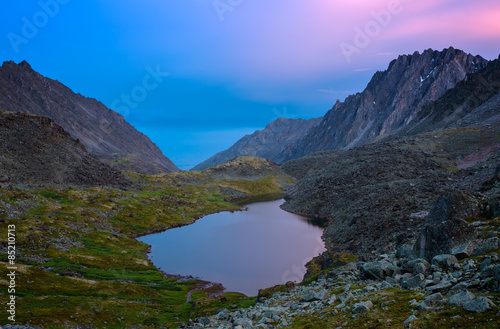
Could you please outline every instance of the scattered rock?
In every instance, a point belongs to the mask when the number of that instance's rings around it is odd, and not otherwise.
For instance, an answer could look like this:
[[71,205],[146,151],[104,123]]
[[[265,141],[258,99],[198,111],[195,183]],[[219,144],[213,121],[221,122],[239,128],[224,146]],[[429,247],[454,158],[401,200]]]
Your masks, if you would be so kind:
[[475,295],[467,290],[465,290],[450,297],[448,302],[450,305],[463,307],[466,304],[472,301],[475,297]]
[[486,254],[495,250],[499,249],[499,240],[497,237],[493,237],[486,240],[478,246],[474,253],[474,256],[478,256]]
[[456,257],[448,254],[449,255],[438,255],[432,258],[432,264],[438,266],[448,268],[454,267],[453,266],[458,263],[458,261]]
[[410,317],[406,319],[403,323],[404,327],[410,327],[412,321],[413,322],[417,320],[419,319],[414,315],[411,315]]
[[422,274],[418,274],[410,278],[404,277],[402,278],[401,285],[404,289],[415,289],[420,288],[422,283],[425,279],[424,275]]
[[367,302],[362,302],[354,304],[352,312],[352,314],[358,314],[367,312],[373,307],[373,303],[370,301],[365,301]]
[[481,313],[489,309],[490,309],[490,304],[487,298],[483,297],[478,297],[468,302],[463,305],[464,310],[471,312]]

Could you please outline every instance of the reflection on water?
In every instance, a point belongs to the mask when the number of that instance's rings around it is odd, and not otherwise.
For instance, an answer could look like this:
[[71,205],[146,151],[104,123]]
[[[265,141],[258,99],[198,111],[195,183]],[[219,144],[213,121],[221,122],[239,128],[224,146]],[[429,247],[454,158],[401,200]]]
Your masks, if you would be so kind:
[[279,207],[285,200],[269,201],[248,205],[248,211],[226,212],[205,216],[194,224],[139,238],[142,241],[152,246],[151,254],[153,263],[168,274],[191,275],[204,280],[221,283],[229,291],[241,292],[248,295],[256,295],[259,289],[291,281],[300,281],[305,273],[305,263],[325,250],[321,237],[323,229],[315,225],[307,218],[286,212]]

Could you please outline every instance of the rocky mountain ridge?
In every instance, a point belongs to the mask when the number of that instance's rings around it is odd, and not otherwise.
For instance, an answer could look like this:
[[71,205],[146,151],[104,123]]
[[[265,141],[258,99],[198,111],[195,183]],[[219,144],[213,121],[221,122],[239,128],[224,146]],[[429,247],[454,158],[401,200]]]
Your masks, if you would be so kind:
[[442,51],[427,50],[422,53],[416,52],[411,55],[402,55],[390,63],[387,70],[375,74],[364,91],[348,97],[344,102],[337,101],[331,110],[327,112],[320,124],[310,130],[304,138],[299,141],[281,156],[286,159],[294,159],[317,151],[339,149],[349,149],[361,145],[382,135],[390,134],[396,130],[409,124],[418,114],[423,107],[440,98],[446,91],[455,87],[457,83],[463,80],[468,73],[473,73],[485,67],[488,61],[479,56],[474,56],[453,48],[449,48]]
[[100,161],[94,156],[88,153],[81,142],[73,139],[65,130],[49,118],[35,115],[0,111],[0,185],[19,184],[56,184],[82,186],[110,186],[122,188],[127,188],[131,184],[120,171]]
[[[280,133],[272,133],[274,128],[283,126],[285,121],[276,120],[263,130],[244,137],[227,150],[219,153],[195,167],[196,170],[227,161],[233,156],[248,154],[268,158],[279,163],[317,152],[338,149],[349,149],[397,132],[402,136],[407,126],[423,119],[423,114],[418,115],[424,108],[428,111],[433,111],[431,105],[468,76],[484,69],[489,62],[480,56],[474,56],[451,47],[442,51],[426,50],[422,53],[416,52],[410,55],[402,55],[392,61],[386,70],[376,72],[363,92],[349,96],[342,102],[338,101],[324,116],[307,125],[302,125],[298,134],[294,132],[298,129],[277,129]],[[433,130],[426,126],[429,130],[421,129],[419,133]],[[451,117],[450,122],[458,120]],[[286,121],[292,128],[291,121]]]
[[245,136],[228,149],[218,153],[193,168],[192,170],[202,170],[214,165],[223,163],[237,156],[247,155],[265,158],[279,163],[284,160],[281,155],[292,145],[305,136],[306,133],[320,122],[321,118],[309,119],[310,120],[298,119],[291,119],[281,117],[267,125],[263,130],[259,130],[250,135]]
[[125,120],[123,116],[109,109],[99,101],[75,93],[58,81],[47,78],[38,73],[25,61],[18,64],[8,60],[0,68],[0,109],[6,111],[28,113],[49,117],[71,134],[72,137],[79,140],[89,152],[109,164],[122,169],[152,174],[175,171],[179,170],[148,137],[138,131]]

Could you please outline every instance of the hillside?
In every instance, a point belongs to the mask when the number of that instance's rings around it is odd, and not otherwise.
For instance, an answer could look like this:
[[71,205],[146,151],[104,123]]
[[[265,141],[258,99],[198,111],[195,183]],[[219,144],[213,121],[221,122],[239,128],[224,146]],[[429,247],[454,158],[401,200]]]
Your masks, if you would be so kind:
[[148,137],[138,131],[126,121],[123,116],[109,109],[98,101],[75,93],[58,81],[47,78],[34,71],[28,63],[24,61],[19,64],[10,61],[4,62],[0,69],[0,110],[15,112],[29,113],[49,117],[71,134],[74,139],[78,139],[90,153],[111,165],[122,169],[152,174],[170,172],[179,170]]
[[84,186],[102,186],[127,187],[130,183],[119,170],[111,167],[87,152],[84,147],[79,141],[75,141],[66,131],[51,119],[41,116],[0,111],[0,184],[38,184],[42,183]]
[[306,135],[309,130],[320,122],[320,118],[307,120],[299,119],[289,119],[281,117],[267,125],[265,129],[256,131],[252,135],[247,135],[242,138],[227,150],[220,152],[194,167],[192,170],[202,170],[211,166],[223,163],[237,156],[249,155],[268,159],[278,163],[283,161],[282,155],[288,147],[289,148],[299,140]]

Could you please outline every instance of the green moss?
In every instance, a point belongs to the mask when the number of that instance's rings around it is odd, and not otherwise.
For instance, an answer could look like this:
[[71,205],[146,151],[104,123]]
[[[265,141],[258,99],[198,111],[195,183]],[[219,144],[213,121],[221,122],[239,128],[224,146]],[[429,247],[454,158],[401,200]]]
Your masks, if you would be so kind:
[[[147,245],[133,238],[137,235],[191,222],[195,217],[218,211],[239,209],[240,206],[226,202],[231,196],[219,193],[220,187],[234,184],[249,195],[278,190],[280,185],[272,177],[257,182],[233,181],[217,182],[203,174],[190,172],[151,176],[131,173],[126,174],[138,188],[127,191],[96,187],[88,188],[46,187],[22,191],[13,191],[0,188],[1,202],[7,202],[17,211],[15,216],[7,218],[5,224],[16,224],[17,246],[23,256],[18,255],[18,261],[31,265],[19,271],[18,308],[17,323],[50,328],[59,328],[75,325],[102,328],[123,328],[131,326],[145,325],[144,319],[152,326],[176,327],[191,315],[211,312],[220,307],[228,308],[234,305],[245,307],[255,304],[256,298],[248,298],[240,294],[226,294],[221,298],[209,298],[206,291],[192,292],[192,303],[186,303],[187,293],[197,286],[197,282],[169,279],[146,259]],[[0,276],[5,277],[6,266],[0,266]],[[0,295],[0,302],[6,302],[7,295]]]

